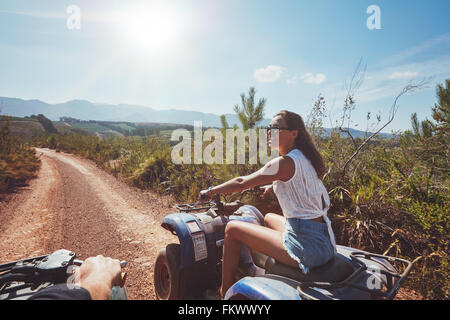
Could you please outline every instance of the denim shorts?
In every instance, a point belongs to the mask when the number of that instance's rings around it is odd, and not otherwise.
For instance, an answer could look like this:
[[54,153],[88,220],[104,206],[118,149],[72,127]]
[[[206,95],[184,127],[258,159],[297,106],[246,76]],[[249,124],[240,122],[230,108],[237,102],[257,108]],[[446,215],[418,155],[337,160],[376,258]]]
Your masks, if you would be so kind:
[[294,260],[298,262],[300,268],[304,274],[308,274],[310,269],[324,264],[331,260],[335,254],[333,246],[331,242],[326,223],[324,223],[297,218],[287,218],[285,225],[285,231],[283,234],[283,244],[288,253]]

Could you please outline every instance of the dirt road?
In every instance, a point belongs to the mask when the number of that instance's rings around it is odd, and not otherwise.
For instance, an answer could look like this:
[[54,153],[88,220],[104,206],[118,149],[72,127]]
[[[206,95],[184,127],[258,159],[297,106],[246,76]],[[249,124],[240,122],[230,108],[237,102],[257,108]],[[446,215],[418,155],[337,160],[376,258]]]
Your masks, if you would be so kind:
[[68,154],[45,149],[36,149],[43,164],[37,177],[15,194],[11,195],[8,200],[0,203],[0,263],[48,253],[63,248],[76,252],[81,259],[100,254],[127,261],[127,288],[130,299],[155,299],[153,284],[153,266],[158,251],[170,242],[177,242],[176,238],[160,227],[160,221],[166,214],[176,211],[172,208],[174,204],[173,199],[130,187],[98,168],[90,161]]

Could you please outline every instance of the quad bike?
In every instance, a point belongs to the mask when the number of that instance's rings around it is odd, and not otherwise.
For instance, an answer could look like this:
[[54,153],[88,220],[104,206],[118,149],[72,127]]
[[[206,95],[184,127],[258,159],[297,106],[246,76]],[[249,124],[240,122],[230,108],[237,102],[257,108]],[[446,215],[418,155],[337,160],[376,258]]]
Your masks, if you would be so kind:
[[[393,299],[412,267],[412,262],[398,258],[375,254],[348,247],[338,245],[336,255],[327,264],[311,269],[309,274],[305,275],[300,269],[283,264],[263,254],[242,246],[238,272],[235,283],[226,293],[225,300],[356,300]],[[160,250],[154,266],[154,284],[157,298],[162,300],[177,299],[208,299],[207,290],[216,290],[220,286],[221,278],[222,254],[225,227],[229,221],[236,220],[264,226],[264,217],[256,207],[242,204],[242,193],[240,199],[233,202],[222,202],[219,194],[213,201],[178,205],[179,212],[167,215],[162,222],[162,227],[178,236],[179,244],[170,244]],[[391,264],[399,265],[405,270],[400,274]]]
[[[0,300],[26,300],[36,293],[43,289],[59,284],[68,283],[67,279],[71,276],[75,266],[81,266],[83,261],[75,259],[77,254],[68,250],[60,249],[51,254],[27,259],[0,264]],[[121,284],[112,288],[110,300],[127,300],[126,290],[124,286],[126,277],[126,273],[122,273]],[[120,266],[125,267],[126,262],[122,261]]]

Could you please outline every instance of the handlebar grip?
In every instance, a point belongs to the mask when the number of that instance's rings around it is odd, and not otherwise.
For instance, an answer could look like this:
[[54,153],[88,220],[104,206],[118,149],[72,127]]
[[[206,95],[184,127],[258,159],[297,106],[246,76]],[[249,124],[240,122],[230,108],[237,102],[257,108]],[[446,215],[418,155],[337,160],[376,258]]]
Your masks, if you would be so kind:
[[121,274],[119,286],[122,288],[124,287],[126,281],[127,275],[127,273],[126,272],[122,272]]
[[[127,273],[125,272],[121,272],[119,283],[119,287],[123,288],[125,284],[127,276]],[[73,264],[79,266],[81,266],[83,263],[83,261],[81,260],[74,260]],[[128,263],[124,260],[123,259],[120,263],[121,268],[125,268],[127,264]]]
[[[121,272],[120,281],[119,285],[122,289],[124,286],[126,281],[127,275],[127,273],[125,272]],[[124,260],[120,261],[120,264],[121,268],[125,268],[127,264],[128,263]]]

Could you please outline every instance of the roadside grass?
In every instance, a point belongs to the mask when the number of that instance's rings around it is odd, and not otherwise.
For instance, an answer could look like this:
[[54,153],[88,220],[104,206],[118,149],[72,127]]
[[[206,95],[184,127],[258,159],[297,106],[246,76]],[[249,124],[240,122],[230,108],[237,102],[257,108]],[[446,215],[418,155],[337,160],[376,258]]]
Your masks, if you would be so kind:
[[[22,136],[22,139],[17,135],[10,134],[10,122],[6,120],[0,122],[0,198],[7,193],[24,184],[30,179],[36,176],[36,172],[40,167],[40,161],[36,156],[34,148],[27,143],[23,142],[24,136]],[[35,124],[34,121],[26,121],[30,124]],[[40,125],[38,121],[36,125]],[[14,122],[19,122],[15,120]]]

